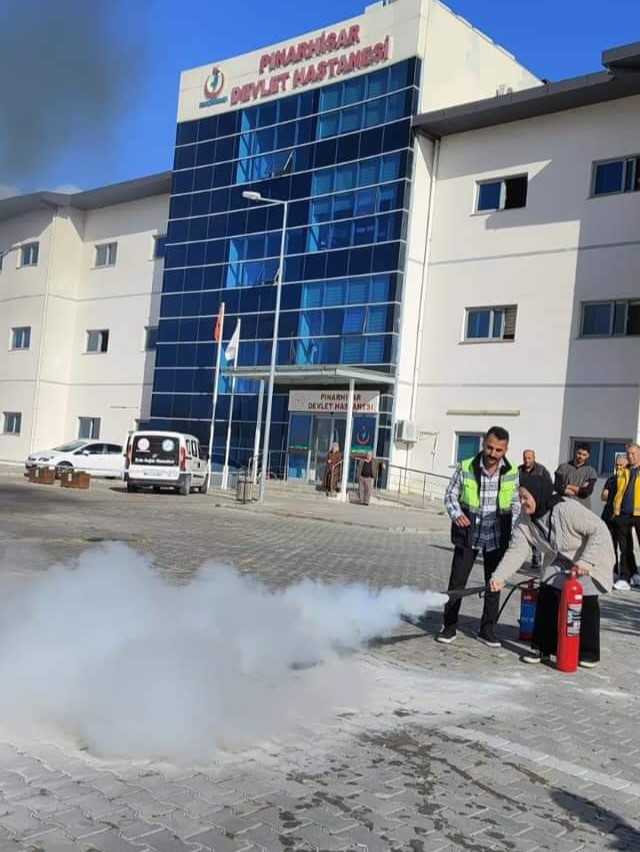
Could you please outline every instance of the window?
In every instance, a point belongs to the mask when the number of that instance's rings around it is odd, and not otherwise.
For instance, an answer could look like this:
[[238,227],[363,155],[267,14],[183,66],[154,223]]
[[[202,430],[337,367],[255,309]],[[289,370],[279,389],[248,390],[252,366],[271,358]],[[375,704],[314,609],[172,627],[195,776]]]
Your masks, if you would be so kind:
[[464,460],[475,457],[480,451],[483,437],[482,433],[456,433],[456,449],[455,462],[459,463]]
[[157,346],[158,332],[158,326],[154,327],[145,327],[145,350],[150,351],[155,350]]
[[100,244],[95,246],[95,267],[100,267],[115,266],[116,262],[117,248],[117,242],[112,242],[110,243]]
[[27,243],[21,246],[21,259],[20,266],[36,266],[38,262],[39,252],[39,242],[30,242],[32,243]]
[[579,334],[583,337],[640,336],[640,301],[632,300],[621,300],[586,303],[582,305],[581,330]]
[[517,306],[502,307],[468,308],[466,312],[465,333],[465,340],[514,340],[517,311]]
[[31,327],[12,327],[11,349],[16,350],[28,350],[30,347],[30,343]]
[[631,439],[621,439],[617,440],[594,438],[587,438],[577,437],[571,439],[571,458],[575,457],[576,446],[581,443],[587,444],[590,449],[590,457],[586,463],[594,468],[600,475],[607,476],[614,472],[616,455],[620,453],[625,453],[627,445],[631,443]]
[[87,330],[87,342],[86,353],[105,353],[108,351],[109,335],[109,330]]
[[634,156],[593,164],[592,189],[592,195],[599,195],[638,191],[640,187],[640,157]]
[[80,417],[78,419],[79,426],[78,431],[78,439],[98,440],[100,431],[100,418]]
[[0,272],[2,272],[3,266],[4,254],[1,250],[0,252]]
[[528,178],[524,175],[483,182],[477,184],[477,191],[476,212],[489,212],[507,209],[521,208],[526,206]]
[[158,235],[154,236],[154,244],[153,259],[164,259],[165,255],[166,244],[167,238],[166,234],[164,235]]
[[13,435],[20,435],[21,429],[21,418],[22,416],[20,412],[4,412],[4,434]]

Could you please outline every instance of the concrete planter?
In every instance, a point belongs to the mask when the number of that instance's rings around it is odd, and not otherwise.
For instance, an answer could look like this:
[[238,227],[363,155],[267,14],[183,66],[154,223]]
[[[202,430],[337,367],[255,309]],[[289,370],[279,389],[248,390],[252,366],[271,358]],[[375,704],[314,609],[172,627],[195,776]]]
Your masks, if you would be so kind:
[[88,489],[90,487],[91,477],[87,472],[72,470],[70,471],[64,471],[60,477],[60,483],[62,488]]
[[30,481],[36,482],[40,484],[51,485],[55,484],[55,468],[41,467],[37,467],[31,471],[29,477]]

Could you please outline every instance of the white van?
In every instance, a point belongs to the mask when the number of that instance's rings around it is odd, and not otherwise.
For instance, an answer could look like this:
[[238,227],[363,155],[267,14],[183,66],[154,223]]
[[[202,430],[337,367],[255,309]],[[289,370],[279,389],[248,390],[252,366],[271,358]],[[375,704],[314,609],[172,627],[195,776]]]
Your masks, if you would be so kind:
[[191,435],[172,432],[146,431],[133,431],[127,438],[124,463],[124,478],[129,492],[134,492],[143,487],[153,487],[155,491],[164,488],[172,488],[182,495],[188,495],[192,489],[198,489],[200,493],[206,493],[208,485],[208,462],[197,438]]

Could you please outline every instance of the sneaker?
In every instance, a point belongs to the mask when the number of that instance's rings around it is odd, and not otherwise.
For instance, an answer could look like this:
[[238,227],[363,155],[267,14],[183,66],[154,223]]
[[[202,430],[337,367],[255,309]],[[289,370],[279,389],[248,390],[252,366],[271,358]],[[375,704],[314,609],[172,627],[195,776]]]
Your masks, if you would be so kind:
[[631,589],[630,583],[623,579],[619,579],[613,584],[613,588],[618,591],[627,591]]
[[441,631],[436,637],[436,641],[443,644],[449,644],[453,643],[456,639],[457,635],[457,631],[455,625],[451,625],[447,626],[444,626]]
[[630,579],[630,585],[634,587],[640,587],[640,576],[638,573],[634,573]]
[[502,643],[496,637],[492,626],[485,626],[478,632],[477,637],[479,641],[491,648],[498,648],[502,647]]
[[520,661],[527,664],[549,663],[552,657],[548,654],[543,654],[535,649],[531,649],[530,651],[520,656]]
[[578,662],[581,668],[590,669],[594,668],[597,664],[597,663],[593,661],[582,660]]

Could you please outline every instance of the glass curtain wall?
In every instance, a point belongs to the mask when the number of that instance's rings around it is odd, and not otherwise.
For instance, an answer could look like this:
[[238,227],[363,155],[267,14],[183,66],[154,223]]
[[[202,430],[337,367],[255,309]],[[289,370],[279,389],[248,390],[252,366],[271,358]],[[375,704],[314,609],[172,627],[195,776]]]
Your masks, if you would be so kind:
[[[254,205],[241,197],[244,190],[259,191],[264,197],[290,200],[277,360],[278,365],[352,365],[393,374],[396,363],[398,308],[402,295],[406,226],[412,168],[411,118],[417,106],[419,61],[414,58],[352,79],[253,106],[178,125],[151,412],[149,426],[196,434],[204,444],[209,439],[215,354],[213,332],[219,304],[225,302],[224,342],[242,318],[238,366],[269,366],[283,207]],[[237,380],[234,403],[231,458],[245,464],[252,453],[257,412],[257,381]],[[288,424],[287,393],[277,387],[273,405],[272,449],[285,450]],[[230,383],[221,379],[214,434],[214,456],[223,454],[230,401]],[[392,399],[382,390],[378,453],[389,454]]]

